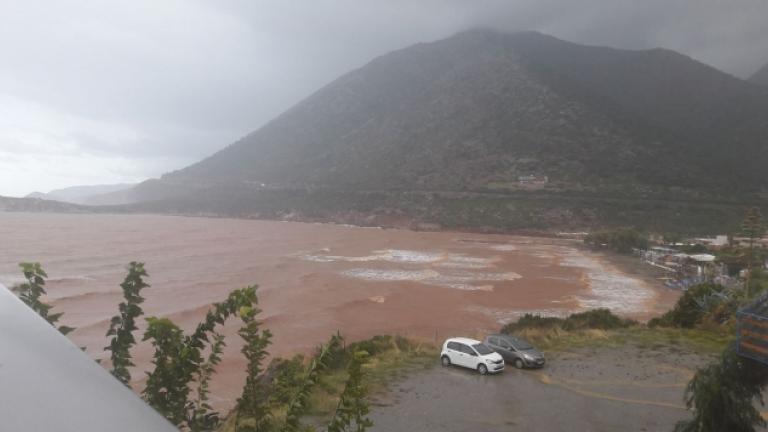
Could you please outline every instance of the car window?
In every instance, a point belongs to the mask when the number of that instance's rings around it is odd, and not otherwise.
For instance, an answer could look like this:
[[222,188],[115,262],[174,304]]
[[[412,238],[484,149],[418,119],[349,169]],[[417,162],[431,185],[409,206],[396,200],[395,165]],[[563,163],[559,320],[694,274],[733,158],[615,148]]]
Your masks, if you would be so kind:
[[514,344],[515,348],[519,350],[529,350],[534,348],[531,344],[524,340],[519,339],[515,339]]
[[499,341],[498,338],[494,337],[490,337],[489,336],[488,341],[489,344],[498,346],[499,345]]
[[499,339],[499,346],[505,349],[510,349],[512,348],[510,343],[503,339]]
[[461,345],[455,342],[449,342],[447,346],[447,348],[456,351],[460,351],[461,349]]
[[466,345],[462,344],[460,346],[463,353],[475,356],[477,356],[477,354],[473,349]]
[[494,351],[489,347],[486,344],[480,343],[478,344],[473,345],[473,348],[481,355],[487,355],[493,353]]

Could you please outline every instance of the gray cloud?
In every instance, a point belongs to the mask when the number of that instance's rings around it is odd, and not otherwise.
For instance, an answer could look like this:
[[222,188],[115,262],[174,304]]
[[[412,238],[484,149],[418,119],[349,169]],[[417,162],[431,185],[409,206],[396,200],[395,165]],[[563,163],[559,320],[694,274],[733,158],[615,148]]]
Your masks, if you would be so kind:
[[[186,0],[111,2],[76,0],[57,2],[0,0],[0,146],[0,171],[13,172],[14,179],[0,176],[0,194],[23,194],[33,189],[65,186],[87,180],[102,182],[136,180],[171,170],[204,157],[259,126],[337,76],[391,50],[444,37],[477,26],[511,31],[534,29],[576,42],[636,49],[663,47],[674,49],[733,74],[745,77],[768,60],[768,28],[764,23],[768,8],[766,0],[478,0],[429,0],[413,1],[317,0],[301,2],[278,0],[235,0],[224,2]],[[58,165],[57,176],[45,181],[41,164],[78,160],[71,177]],[[31,165],[26,171],[17,157],[11,170],[8,161],[22,153]],[[83,177],[82,171],[103,161],[93,176]],[[24,172],[36,173],[34,183]]]

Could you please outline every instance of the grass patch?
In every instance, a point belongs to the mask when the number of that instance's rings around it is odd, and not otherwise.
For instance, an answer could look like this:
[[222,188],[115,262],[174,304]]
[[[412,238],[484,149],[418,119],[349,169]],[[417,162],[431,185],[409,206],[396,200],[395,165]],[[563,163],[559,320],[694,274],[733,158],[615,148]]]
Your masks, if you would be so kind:
[[526,314],[517,321],[504,326],[501,331],[529,340],[541,349],[551,351],[563,351],[586,348],[620,348],[627,345],[633,345],[643,349],[653,350],[664,349],[682,350],[705,354],[713,354],[721,352],[735,337],[733,326],[713,323],[701,323],[694,327],[668,327],[656,325],[644,325],[616,316],[606,309],[596,309],[589,311],[573,314],[565,318],[548,317]]
[[526,314],[517,321],[506,325],[502,328],[501,332],[510,334],[522,331],[535,330],[546,330],[560,329],[568,331],[591,329],[600,330],[606,330],[631,327],[637,325],[635,321],[622,318],[614,314],[608,309],[601,308],[588,311],[572,314],[565,318],[549,317],[543,317],[539,315]]
[[542,350],[549,351],[566,351],[576,349],[596,348],[617,349],[627,345],[633,345],[645,349],[672,349],[689,351],[708,355],[720,353],[735,337],[733,332],[698,329],[663,328],[650,328],[638,325],[630,327],[610,330],[589,329],[572,331],[566,331],[559,328],[543,329],[525,329],[515,334],[529,340]]

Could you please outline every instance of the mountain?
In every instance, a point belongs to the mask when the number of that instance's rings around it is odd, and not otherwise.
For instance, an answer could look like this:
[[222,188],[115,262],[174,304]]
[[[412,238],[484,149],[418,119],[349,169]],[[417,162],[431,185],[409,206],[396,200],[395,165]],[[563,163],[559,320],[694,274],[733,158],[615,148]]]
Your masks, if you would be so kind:
[[21,198],[0,196],[0,212],[33,212],[56,213],[88,213],[91,209],[87,207],[74,204],[57,201],[46,200],[34,197],[29,197]]
[[749,79],[749,81],[759,85],[768,86],[768,63],[759,70],[753,75]]
[[[752,85],[678,53],[662,49],[635,51],[578,45],[535,32],[507,33],[478,30],[388,53],[330,83],[271,122],[201,162],[136,187],[136,197],[149,207],[171,211],[218,213],[243,216],[323,219],[387,217],[457,226],[476,226],[504,229],[601,223],[618,212],[605,210],[607,198],[652,207],[654,201],[695,203],[745,201],[768,189],[764,168],[768,163],[768,95],[755,91]],[[637,220],[648,223],[647,212],[639,210]]]
[[29,198],[34,198],[86,205],[102,205],[123,204],[131,201],[128,197],[122,199],[122,194],[129,194],[135,184],[112,184],[108,185],[95,185],[77,186],[54,190],[47,193],[34,192],[26,196]]

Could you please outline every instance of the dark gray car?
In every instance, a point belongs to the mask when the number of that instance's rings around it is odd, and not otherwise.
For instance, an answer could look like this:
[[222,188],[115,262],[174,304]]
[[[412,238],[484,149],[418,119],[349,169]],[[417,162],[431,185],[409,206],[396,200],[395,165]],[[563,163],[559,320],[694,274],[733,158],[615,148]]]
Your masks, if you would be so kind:
[[522,368],[526,367],[533,368],[539,368],[544,366],[546,361],[542,353],[525,340],[510,335],[496,334],[492,334],[485,338],[484,343],[502,356],[506,362],[513,365],[517,368]]

